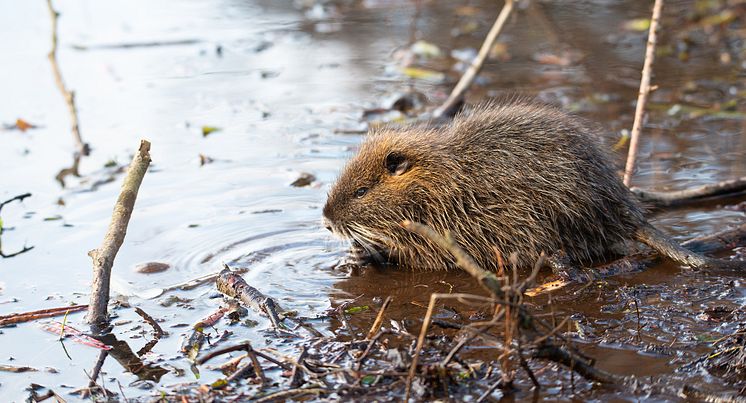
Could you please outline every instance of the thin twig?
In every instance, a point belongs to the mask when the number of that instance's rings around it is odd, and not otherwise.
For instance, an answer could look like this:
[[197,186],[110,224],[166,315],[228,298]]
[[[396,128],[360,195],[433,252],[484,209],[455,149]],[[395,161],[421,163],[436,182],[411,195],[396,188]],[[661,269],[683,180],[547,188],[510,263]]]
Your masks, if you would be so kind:
[[[432,316],[436,300],[441,294],[433,293],[430,297],[427,312],[423,321],[419,336],[418,337],[415,350],[410,367],[406,382],[405,398],[404,401],[408,403],[411,391],[412,382],[416,373],[420,352],[424,343],[424,340],[431,321]],[[450,295],[449,293],[444,295]]]
[[495,22],[489,32],[479,51],[478,55],[472,62],[467,70],[454,88],[445,102],[433,111],[433,118],[439,118],[447,112],[451,112],[463,97],[465,93],[473,83],[476,77],[481,70],[487,57],[510,14],[513,8],[514,0],[505,0],[505,3]]
[[89,324],[100,327],[108,321],[107,307],[109,299],[111,272],[116,255],[124,240],[130,218],[132,214],[139,189],[145,174],[151,161],[149,152],[151,144],[145,140],[141,140],[140,146],[130,165],[117,201],[115,205],[110,224],[101,246],[88,252],[92,259],[94,276],[91,291],[91,295],[87,320]]
[[380,330],[383,320],[383,316],[385,311],[389,305],[392,299],[389,295],[384,301],[377,315],[375,320],[368,333],[366,338],[371,339]]
[[634,171],[638,149],[639,140],[645,116],[645,109],[650,91],[651,74],[655,56],[655,50],[657,39],[657,34],[661,12],[663,5],[663,0],[655,0],[649,31],[640,87],[636,107],[634,120],[626,164],[624,178],[624,184],[629,187],[631,182],[631,178]]
[[147,313],[139,307],[135,307],[135,312],[145,320],[149,324],[153,327],[155,334],[155,339],[160,339],[165,333],[161,327],[154,318]]
[[22,313],[18,313],[0,316],[0,327],[6,325],[25,322],[45,318],[66,315],[70,313],[84,310],[88,308],[88,305],[77,305],[75,306],[61,307]]
[[296,363],[293,367],[291,374],[290,388],[297,388],[302,386],[303,380],[303,362],[307,355],[307,350],[306,346],[302,346],[301,351],[298,357],[295,362]]
[[59,14],[54,8],[51,0],[46,0],[52,21],[52,47],[48,54],[56,84],[65,99],[66,103],[68,107],[71,120],[72,133],[76,143],[77,153],[80,155],[88,155],[90,151],[88,144],[83,141],[80,131],[78,116],[75,100],[75,93],[66,88],[59,66],[57,58],[58,41],[57,32]]

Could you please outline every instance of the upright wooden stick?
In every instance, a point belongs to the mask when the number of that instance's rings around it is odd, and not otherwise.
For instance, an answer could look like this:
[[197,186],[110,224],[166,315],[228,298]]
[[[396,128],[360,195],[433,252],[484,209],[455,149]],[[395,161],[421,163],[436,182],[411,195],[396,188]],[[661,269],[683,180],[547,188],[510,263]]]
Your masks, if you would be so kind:
[[663,5],[663,0],[656,0],[654,4],[653,13],[650,25],[645,57],[640,86],[636,107],[634,120],[626,164],[624,178],[624,184],[629,187],[631,182],[631,177],[634,171],[638,149],[639,139],[644,121],[645,109],[650,89],[651,74],[655,56],[655,51],[657,39],[657,34],[661,12]]
[[494,43],[502,29],[513,8],[514,0],[505,0],[505,3],[501,11],[481,47],[478,54],[452,91],[445,102],[433,112],[433,117],[437,118],[442,116],[446,112],[453,108],[472,84],[477,75],[481,70],[488,55]]
[[151,161],[149,152],[150,148],[150,142],[141,139],[141,144],[130,165],[123,183],[122,188],[114,209],[109,227],[101,246],[97,249],[93,249],[89,253],[93,261],[93,280],[87,320],[89,324],[100,327],[108,322],[107,306],[109,300],[111,272],[115,257],[123,242],[141,183]]

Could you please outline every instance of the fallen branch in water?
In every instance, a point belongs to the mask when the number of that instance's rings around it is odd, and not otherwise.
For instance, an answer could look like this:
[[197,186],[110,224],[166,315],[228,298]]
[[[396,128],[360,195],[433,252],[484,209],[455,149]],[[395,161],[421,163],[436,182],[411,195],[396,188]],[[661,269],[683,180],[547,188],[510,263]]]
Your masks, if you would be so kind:
[[89,254],[93,261],[93,278],[89,308],[87,319],[89,324],[100,329],[108,322],[107,308],[109,299],[110,289],[111,272],[115,257],[124,240],[130,218],[132,214],[139,189],[145,174],[151,161],[149,152],[151,144],[145,140],[141,140],[140,146],[130,165],[117,201],[115,205],[110,224],[101,246],[97,249],[91,250]]
[[648,191],[634,187],[630,190],[636,195],[638,199],[644,202],[653,204],[660,207],[666,207],[681,206],[700,202],[714,198],[722,198],[731,197],[746,192],[746,177],[740,177],[740,178],[728,180],[713,184],[706,185],[694,188],[676,191],[664,192]]
[[[421,236],[446,250],[454,256],[458,266],[478,280],[479,284],[491,294],[492,298],[487,298],[471,295],[465,295],[461,297],[488,301],[503,306],[505,310],[506,327],[516,332],[519,345],[533,345],[532,358],[546,359],[563,365],[592,381],[613,385],[619,385],[626,381],[624,377],[612,374],[594,367],[593,360],[580,353],[555,334],[556,328],[529,313],[522,301],[522,295],[529,286],[544,263],[542,255],[529,278],[518,284],[514,279],[514,284],[504,284],[496,274],[483,269],[450,237],[444,237],[425,225],[405,220],[401,225],[406,229]],[[412,359],[405,391],[405,402],[409,399],[412,382],[417,371],[418,360],[431,320],[435,304],[438,298],[453,298],[459,296],[452,294],[432,294]],[[508,344],[514,337],[506,337],[505,350],[509,353]],[[521,336],[528,340],[524,343],[520,340]],[[499,314],[496,310],[495,317]],[[555,343],[559,339],[561,343]]]
[[36,320],[44,318],[67,315],[67,314],[88,309],[88,305],[77,305],[75,306],[53,308],[28,312],[22,313],[17,313],[1,316],[0,317],[0,327],[3,326]]
[[[640,253],[624,257],[609,263],[591,268],[579,268],[571,265],[567,266],[559,260],[550,257],[549,264],[555,273],[560,275],[561,279],[539,285],[526,291],[526,295],[533,296],[559,289],[572,284],[580,284],[598,279],[640,272],[655,266],[661,262],[662,258],[659,254],[651,252],[649,253]],[[746,223],[738,227],[727,229],[717,233],[695,238],[682,243],[681,246],[693,252],[702,254],[706,253],[710,254],[721,252],[742,246],[746,246]]]
[[281,331],[289,332],[286,327],[282,322],[278,313],[278,305],[273,298],[266,296],[258,290],[250,285],[240,276],[235,274],[225,265],[225,269],[221,271],[216,280],[216,284],[218,291],[231,297],[238,299],[241,303],[259,313],[267,316],[275,329]]
[[661,12],[663,5],[663,0],[655,0],[649,31],[643,68],[632,131],[631,132],[630,142],[625,169],[624,178],[624,184],[629,187],[631,182],[631,177],[634,172],[638,149],[639,140],[644,122],[645,116],[645,109],[651,88],[650,84],[653,65],[655,57],[655,51],[657,39],[657,34]]
[[54,8],[51,0],[46,0],[51,17],[52,23],[52,47],[48,54],[49,59],[51,64],[56,84],[65,99],[71,119],[73,137],[76,143],[77,153],[84,156],[90,153],[89,145],[83,141],[80,131],[74,92],[67,89],[64,83],[57,59],[57,50],[58,46],[57,29],[59,14]]
[[513,10],[514,0],[505,0],[505,3],[495,22],[490,30],[477,55],[450,94],[446,101],[440,106],[434,110],[432,114],[434,118],[439,118],[443,116],[453,115],[457,112],[456,107],[463,99],[465,92],[470,88],[481,69],[504,25]]

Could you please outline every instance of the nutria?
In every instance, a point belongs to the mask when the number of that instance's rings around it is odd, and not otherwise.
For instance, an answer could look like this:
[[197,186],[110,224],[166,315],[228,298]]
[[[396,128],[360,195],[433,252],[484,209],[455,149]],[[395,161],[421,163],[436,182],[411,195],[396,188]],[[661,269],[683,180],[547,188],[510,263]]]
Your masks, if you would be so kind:
[[401,128],[381,128],[370,133],[357,154],[346,166],[330,192],[323,210],[325,226],[335,234],[350,240],[378,262],[393,261],[404,267],[424,269],[442,269],[454,266],[454,257],[429,241],[404,229],[400,224],[404,219],[424,223],[442,234],[447,233],[483,267],[494,270],[497,266],[496,251],[504,257],[516,253],[519,266],[531,267],[542,252],[563,251],[571,262],[580,265],[591,265],[628,252],[632,240],[641,241],[683,265],[706,268],[713,260],[687,251],[648,224],[639,203],[617,175],[608,156],[587,123],[551,107],[523,101],[515,101],[501,105],[488,103],[456,116],[451,123],[437,128],[415,125]]

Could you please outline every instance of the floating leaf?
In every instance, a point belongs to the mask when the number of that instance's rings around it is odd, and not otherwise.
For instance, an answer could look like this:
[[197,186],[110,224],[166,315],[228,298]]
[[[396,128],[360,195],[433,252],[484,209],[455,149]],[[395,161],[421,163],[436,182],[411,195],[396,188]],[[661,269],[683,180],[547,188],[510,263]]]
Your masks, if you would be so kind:
[[411,78],[430,81],[441,81],[445,79],[445,74],[441,72],[436,71],[422,68],[414,67],[406,67],[401,70],[403,74]]
[[366,375],[360,379],[361,384],[362,384],[366,386],[372,385],[375,381],[377,377],[374,375]]
[[511,56],[508,51],[508,47],[506,43],[500,42],[496,42],[491,48],[489,54],[489,58],[494,60],[505,61],[510,60]]
[[636,31],[640,32],[649,30],[651,22],[649,18],[637,18],[639,19],[634,19],[626,21],[623,26],[624,29],[630,31]]
[[214,132],[221,131],[222,129],[218,127],[210,126],[202,126],[202,133],[204,137],[205,137]]
[[426,57],[426,58],[433,57],[439,57],[442,53],[437,45],[431,43],[423,40],[418,40],[420,41],[415,42],[411,47],[412,52],[419,56]]
[[216,381],[211,384],[211,387],[215,389],[219,389],[223,388],[228,385],[228,383],[226,379],[222,379],[222,378]]
[[629,130],[625,129],[621,131],[621,136],[617,143],[612,147],[614,151],[617,151],[621,149],[626,145],[630,138],[630,134]]
[[368,305],[365,305],[361,306],[352,307],[345,309],[345,313],[350,314],[355,314],[367,311],[370,309]]
[[46,217],[42,220],[44,221],[57,221],[62,219],[63,217],[60,215],[54,215],[56,216],[52,216]]
[[15,123],[15,128],[23,132],[27,131],[25,130],[36,128],[37,126],[26,121],[20,118],[18,118]]
[[726,9],[719,13],[703,18],[701,22],[702,25],[707,26],[726,24],[731,22],[736,18],[736,14],[730,9]]

